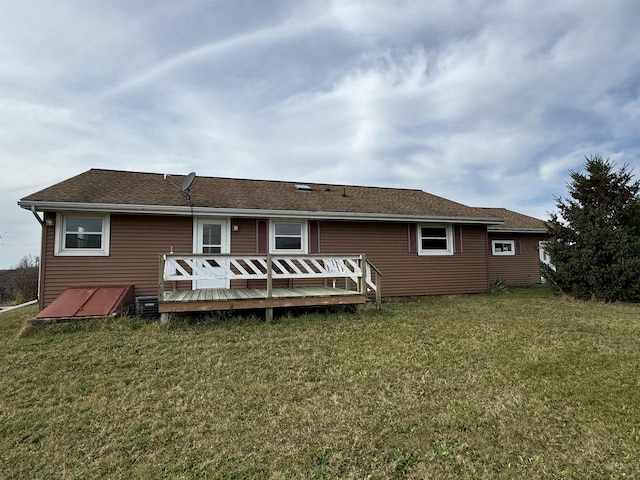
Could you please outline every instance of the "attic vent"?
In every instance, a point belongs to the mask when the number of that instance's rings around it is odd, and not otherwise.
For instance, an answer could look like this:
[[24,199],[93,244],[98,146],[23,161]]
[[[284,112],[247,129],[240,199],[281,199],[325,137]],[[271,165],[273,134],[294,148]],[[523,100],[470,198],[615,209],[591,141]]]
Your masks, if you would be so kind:
[[309,185],[303,184],[296,184],[295,187],[296,190],[301,191],[312,191],[311,187]]

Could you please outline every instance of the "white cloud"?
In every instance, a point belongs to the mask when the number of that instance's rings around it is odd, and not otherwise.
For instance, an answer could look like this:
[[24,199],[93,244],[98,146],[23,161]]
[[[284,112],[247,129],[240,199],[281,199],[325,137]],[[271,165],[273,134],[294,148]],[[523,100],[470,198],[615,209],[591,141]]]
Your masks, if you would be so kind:
[[267,51],[271,43],[292,40],[301,35],[313,33],[317,29],[326,27],[326,19],[322,16],[311,19],[305,16],[301,18],[290,18],[275,25],[270,25],[263,28],[246,32],[224,39],[218,39],[195,46],[170,57],[162,60],[139,72],[101,93],[97,99],[102,100],[114,96],[136,87],[144,86],[174,72],[187,68],[191,65],[212,60],[221,55],[229,55],[240,49],[258,49]]

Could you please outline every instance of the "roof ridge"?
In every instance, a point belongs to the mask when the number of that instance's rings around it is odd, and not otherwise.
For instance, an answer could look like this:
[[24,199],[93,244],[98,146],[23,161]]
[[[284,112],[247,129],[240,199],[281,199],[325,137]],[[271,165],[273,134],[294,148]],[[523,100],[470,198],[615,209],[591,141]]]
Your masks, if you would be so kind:
[[[383,186],[361,185],[345,183],[332,183],[308,181],[294,180],[258,179],[220,176],[200,175],[197,174],[197,177],[211,179],[256,182],[264,183],[265,182],[274,183],[297,184],[309,184],[326,187],[347,187],[367,189],[378,189],[395,190],[410,191],[426,193],[435,197],[439,197],[438,196],[418,188],[397,187]],[[98,168],[92,168],[82,173],[87,173],[92,171],[99,172],[110,172],[128,174],[155,175],[178,176],[186,176],[187,174],[168,173],[135,171],[114,169]]]

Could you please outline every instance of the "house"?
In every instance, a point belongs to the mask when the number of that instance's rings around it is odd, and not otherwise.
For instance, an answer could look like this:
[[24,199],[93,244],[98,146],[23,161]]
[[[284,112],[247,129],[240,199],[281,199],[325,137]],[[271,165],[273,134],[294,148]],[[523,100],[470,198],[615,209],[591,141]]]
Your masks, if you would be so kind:
[[482,208],[488,215],[492,215],[502,218],[504,222],[498,225],[491,225],[487,227],[488,235],[488,263],[489,281],[503,280],[506,284],[517,286],[531,285],[542,281],[540,267],[540,262],[549,263],[549,260],[544,249],[544,243],[548,238],[548,229],[544,221],[502,208]]
[[[374,269],[385,279],[381,295],[388,297],[487,292],[491,279],[500,278],[520,285],[540,282],[537,245],[544,236],[544,222],[503,209],[472,208],[419,190],[342,185],[169,175],[98,169],[92,169],[21,199],[18,204],[34,213],[42,225],[40,309],[48,305],[67,288],[76,285],[133,285],[135,297],[157,295],[165,282],[180,290],[228,289],[264,285],[266,260],[255,255],[300,257],[307,255],[361,255],[370,267],[366,280]],[[275,282],[288,287],[312,284],[311,273],[326,277],[341,269],[346,284],[349,278],[357,283],[366,274],[352,260],[342,259],[331,270],[329,260],[301,265],[288,263]],[[253,256],[258,263],[240,268],[236,256]],[[175,258],[171,255],[205,254],[205,260],[194,257]],[[185,268],[183,261],[200,261]],[[196,270],[206,273],[196,277]]]

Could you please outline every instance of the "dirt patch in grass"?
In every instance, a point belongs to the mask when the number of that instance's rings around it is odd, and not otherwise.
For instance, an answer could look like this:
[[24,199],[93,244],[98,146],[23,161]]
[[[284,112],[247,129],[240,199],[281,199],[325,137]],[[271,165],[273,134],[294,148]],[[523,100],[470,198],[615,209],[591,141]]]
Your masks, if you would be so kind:
[[385,304],[383,311],[302,315],[266,324],[257,318],[177,319],[165,330],[157,322],[133,318],[105,320],[31,328],[19,338],[21,322],[35,313],[27,308],[0,315],[0,477],[13,478],[387,478],[631,478],[640,476],[640,323],[637,307],[564,301],[541,289],[516,289],[504,295],[443,298]]

